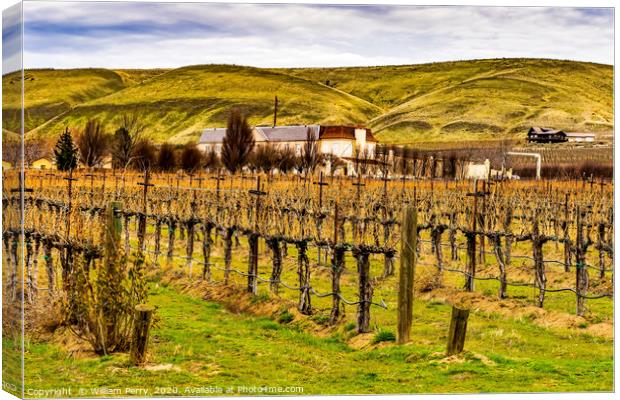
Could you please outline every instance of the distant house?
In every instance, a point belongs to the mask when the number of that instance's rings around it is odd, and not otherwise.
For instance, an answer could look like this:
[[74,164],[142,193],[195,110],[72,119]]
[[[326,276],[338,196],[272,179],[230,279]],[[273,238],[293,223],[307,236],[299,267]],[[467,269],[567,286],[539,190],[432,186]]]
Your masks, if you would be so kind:
[[531,127],[528,133],[528,141],[538,143],[559,143],[568,141],[566,133],[560,130],[556,130],[551,128],[535,127]]
[[[377,142],[370,129],[361,127],[343,126],[299,125],[289,126],[256,126],[252,131],[257,146],[270,144],[278,148],[290,148],[298,155],[302,154],[303,147],[308,137],[308,130],[317,143],[322,153],[335,155],[341,158],[350,158],[354,156],[356,149],[365,152],[369,157],[374,153]],[[226,133],[226,128],[211,128],[203,130],[197,147],[203,151],[214,150],[217,154],[221,153],[223,139]]]
[[487,158],[484,162],[485,163],[477,164],[471,161],[469,163],[465,164],[464,168],[463,175],[465,179],[476,179],[487,180],[491,173],[491,167],[490,162]]
[[322,153],[327,154],[332,154],[345,159],[354,157],[357,150],[365,153],[365,158],[372,158],[376,150],[377,140],[372,134],[370,129],[361,127],[341,126],[321,126],[320,131],[320,148]]
[[55,163],[50,159],[46,157],[42,157],[34,161],[30,164],[30,168],[35,169],[55,169]]

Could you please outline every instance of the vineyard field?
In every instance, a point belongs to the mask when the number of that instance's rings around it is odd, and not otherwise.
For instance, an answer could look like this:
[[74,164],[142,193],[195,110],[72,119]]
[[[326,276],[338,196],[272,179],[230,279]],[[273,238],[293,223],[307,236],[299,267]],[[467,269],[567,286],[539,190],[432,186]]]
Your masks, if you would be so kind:
[[[33,191],[24,193],[26,249],[24,284],[29,331],[26,339],[27,387],[50,388],[70,375],[76,391],[84,381],[107,387],[153,386],[165,376],[173,387],[291,385],[304,381],[304,394],[428,393],[534,391],[604,391],[612,389],[613,363],[613,186],[605,183],[584,191],[588,181],[512,181],[484,182],[433,180],[383,180],[292,176],[196,174],[72,173],[26,171],[26,183]],[[106,219],[113,214],[120,225],[117,252],[140,266],[128,276],[144,276],[148,302],[156,306],[148,365],[134,368],[126,351],[97,356],[72,324],[55,318],[72,310],[70,301],[88,295],[87,281],[94,285],[105,267]],[[418,236],[411,343],[396,345],[402,216],[409,207],[416,208]],[[17,215],[5,206],[5,257],[6,307],[19,284],[12,256],[17,249],[15,227]],[[445,356],[451,307],[471,309],[464,354]],[[5,204],[14,204],[20,198],[5,190]],[[4,336],[5,353],[20,345]],[[5,182],[15,184],[16,176],[6,175]]]

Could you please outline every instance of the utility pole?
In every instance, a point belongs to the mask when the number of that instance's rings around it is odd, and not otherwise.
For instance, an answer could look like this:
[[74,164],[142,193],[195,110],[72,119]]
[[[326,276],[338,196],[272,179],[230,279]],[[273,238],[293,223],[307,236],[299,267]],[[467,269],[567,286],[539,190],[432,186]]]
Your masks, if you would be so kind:
[[273,126],[274,128],[277,124],[277,120],[278,104],[278,98],[276,94],[274,102],[274,115]]

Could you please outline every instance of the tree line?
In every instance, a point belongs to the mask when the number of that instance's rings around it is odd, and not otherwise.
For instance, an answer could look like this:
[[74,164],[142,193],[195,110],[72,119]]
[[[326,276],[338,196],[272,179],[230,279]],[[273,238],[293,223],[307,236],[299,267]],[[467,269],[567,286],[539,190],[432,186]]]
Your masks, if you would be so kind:
[[61,135],[53,151],[57,169],[65,171],[76,168],[79,164],[87,168],[100,168],[107,157],[111,157],[112,167],[116,169],[153,170],[164,172],[175,172],[180,169],[189,173],[204,169],[212,171],[224,169],[233,174],[245,169],[268,174],[277,171],[284,174],[293,173],[313,175],[319,167],[329,165],[330,174],[335,174],[340,170],[346,174],[353,172],[357,175],[368,176],[434,177],[458,178],[458,171],[472,158],[472,154],[455,151],[423,151],[413,147],[380,144],[373,148],[355,148],[351,157],[347,161],[335,155],[322,153],[315,133],[308,127],[305,142],[299,152],[289,147],[275,146],[271,144],[256,145],[247,117],[238,110],[232,109],[228,118],[226,132],[219,153],[213,148],[203,152],[194,144],[176,145],[166,142],[158,146],[143,135],[145,127],[135,113],[121,116],[117,129],[110,135],[101,123],[94,119],[89,120],[82,129],[72,133],[67,127]]
[[119,125],[113,134],[106,133],[106,129],[98,120],[90,119],[82,129],[73,132],[67,127],[56,142],[53,152],[57,168],[63,171],[73,170],[80,165],[87,168],[101,167],[107,157],[111,157],[112,167],[117,169],[152,170],[171,172],[181,169],[190,173],[201,169],[216,170],[223,168],[234,174],[246,168],[252,171],[270,173],[276,169],[282,173],[296,172],[303,173],[314,173],[317,167],[329,159],[338,165],[345,164],[340,160],[321,154],[317,139],[309,129],[306,140],[300,155],[290,148],[280,148],[270,145],[256,145],[247,117],[239,111],[233,110],[229,115],[226,133],[219,153],[213,148],[203,152],[194,144],[176,145],[166,142],[158,146],[149,139],[143,136],[144,126],[136,115],[125,115],[121,117]]

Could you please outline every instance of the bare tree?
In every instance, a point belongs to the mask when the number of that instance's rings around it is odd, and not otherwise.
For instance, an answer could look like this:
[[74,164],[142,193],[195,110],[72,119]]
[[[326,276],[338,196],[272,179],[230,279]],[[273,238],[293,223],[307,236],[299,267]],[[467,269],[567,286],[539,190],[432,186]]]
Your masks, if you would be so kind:
[[405,178],[411,174],[412,170],[411,165],[412,167],[413,149],[410,147],[406,146],[400,150],[399,154],[398,169],[403,178]]
[[[36,160],[46,156],[49,156],[51,152],[50,143],[38,140],[31,139],[26,141],[25,139],[23,148],[24,152],[24,161],[26,166]],[[2,159],[9,162],[14,166],[18,166],[21,159],[21,144],[19,140],[4,140],[2,144]]]
[[288,147],[284,147],[278,151],[278,160],[276,166],[280,172],[286,174],[294,169],[298,162],[297,158],[295,154],[294,150]]
[[84,166],[93,167],[100,165],[108,149],[109,139],[108,135],[105,132],[103,127],[98,120],[90,119],[86,124],[83,130],[78,133],[76,143],[79,151],[80,161]]
[[301,163],[304,170],[306,174],[313,175],[316,168],[322,161],[323,157],[318,145],[318,138],[314,134],[313,130],[308,126],[306,134],[306,141],[303,147],[301,157]]
[[453,150],[443,157],[443,177],[456,178],[457,173],[458,159],[458,154]]
[[378,163],[379,168],[383,178],[388,175],[390,167],[390,152],[391,148],[386,145],[378,145],[374,155],[374,160]]
[[223,140],[221,156],[221,160],[224,166],[233,174],[242,169],[247,163],[255,144],[252,132],[246,117],[237,110],[231,111],[228,121],[226,133]]
[[157,158],[157,166],[160,171],[171,172],[175,170],[177,166],[176,152],[175,151],[174,146],[166,142],[162,144],[159,150]]
[[132,153],[131,166],[139,170],[143,171],[150,170],[156,165],[157,161],[157,149],[150,141],[146,140],[141,140],[135,144]]
[[204,162],[204,154],[193,144],[187,143],[183,148],[181,152],[180,163],[183,170],[187,172],[194,172],[200,168],[201,168]]
[[330,174],[333,178],[337,170],[345,168],[347,164],[346,163],[343,159],[333,154],[328,154],[324,155],[325,159],[330,162]]
[[276,167],[278,162],[279,153],[272,145],[268,144],[267,145],[259,146],[255,149],[251,156],[250,163],[253,169],[262,171],[265,173],[269,173]]
[[220,157],[213,147],[211,149],[206,152],[204,156],[204,167],[210,170],[218,170],[222,165],[220,158]]
[[358,175],[366,175],[369,171],[371,156],[375,156],[368,150],[368,147],[361,148],[360,146],[356,146],[353,152],[354,167]]
[[128,168],[134,157],[134,152],[137,145],[141,140],[145,127],[139,120],[137,114],[124,114],[121,118],[121,125],[116,131],[113,138],[111,151],[114,165],[119,168]]

